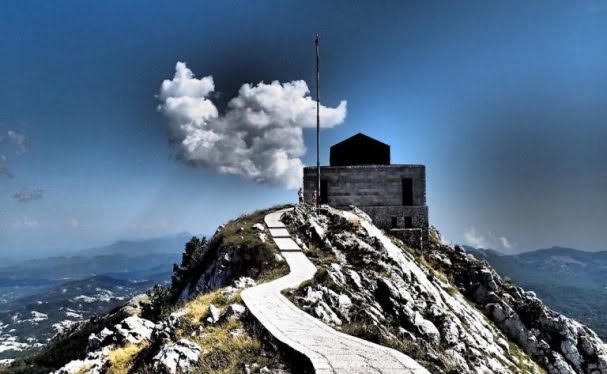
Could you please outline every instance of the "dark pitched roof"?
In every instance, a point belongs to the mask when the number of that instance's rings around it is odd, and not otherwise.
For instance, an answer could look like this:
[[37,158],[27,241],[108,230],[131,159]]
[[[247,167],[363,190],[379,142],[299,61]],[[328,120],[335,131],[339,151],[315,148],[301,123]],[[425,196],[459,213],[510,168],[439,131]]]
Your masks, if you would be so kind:
[[359,133],[334,145],[330,149],[330,166],[336,166],[361,165],[390,165],[390,146],[364,134]]

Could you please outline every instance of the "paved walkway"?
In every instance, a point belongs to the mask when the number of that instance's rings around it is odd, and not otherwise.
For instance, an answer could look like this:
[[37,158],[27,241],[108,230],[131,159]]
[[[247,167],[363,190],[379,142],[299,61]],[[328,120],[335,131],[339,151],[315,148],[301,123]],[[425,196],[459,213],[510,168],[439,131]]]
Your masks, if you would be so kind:
[[265,221],[275,242],[285,258],[290,268],[290,273],[284,277],[246,289],[241,293],[242,299],[253,315],[275,338],[309,358],[316,372],[324,374],[333,373],[353,374],[358,373],[398,373],[427,374],[429,372],[408,356],[395,350],[338,332],[314,317],[299,309],[281,294],[281,290],[297,287],[304,281],[312,278],[316,271],[315,266],[310,262],[290,236],[280,218],[287,209],[267,214]]

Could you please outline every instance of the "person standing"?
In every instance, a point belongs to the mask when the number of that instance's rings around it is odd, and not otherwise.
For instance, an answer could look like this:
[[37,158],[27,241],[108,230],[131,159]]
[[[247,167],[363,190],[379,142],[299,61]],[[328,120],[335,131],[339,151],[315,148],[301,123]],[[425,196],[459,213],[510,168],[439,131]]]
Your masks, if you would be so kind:
[[303,193],[303,189],[300,187],[298,191],[298,198],[299,204],[302,204],[304,202]]

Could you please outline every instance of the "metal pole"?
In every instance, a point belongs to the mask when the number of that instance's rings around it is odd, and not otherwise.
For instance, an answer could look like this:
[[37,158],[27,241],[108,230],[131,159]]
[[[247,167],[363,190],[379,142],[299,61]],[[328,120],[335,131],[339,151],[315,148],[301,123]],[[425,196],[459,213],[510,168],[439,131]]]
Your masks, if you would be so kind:
[[320,145],[319,134],[320,130],[319,111],[320,100],[319,95],[319,35],[320,34],[316,33],[315,46],[316,44],[316,99],[317,103],[316,108],[317,132],[316,136],[317,170],[317,197],[316,206],[318,209],[321,193],[320,165],[319,156],[320,151],[319,149]]

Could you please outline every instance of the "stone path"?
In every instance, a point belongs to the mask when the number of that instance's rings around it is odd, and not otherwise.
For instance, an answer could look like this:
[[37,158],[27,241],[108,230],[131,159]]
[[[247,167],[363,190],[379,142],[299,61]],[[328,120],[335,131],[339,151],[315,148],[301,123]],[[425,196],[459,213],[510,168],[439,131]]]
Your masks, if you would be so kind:
[[265,222],[273,239],[290,267],[290,273],[284,277],[246,289],[241,294],[242,299],[253,315],[275,338],[309,358],[316,372],[324,374],[333,373],[353,374],[358,373],[403,373],[428,374],[427,370],[405,354],[337,331],[298,308],[281,294],[281,290],[297,287],[304,281],[311,279],[316,271],[315,266],[311,263],[291,237],[280,219],[283,213],[290,209],[284,209],[266,215]]

